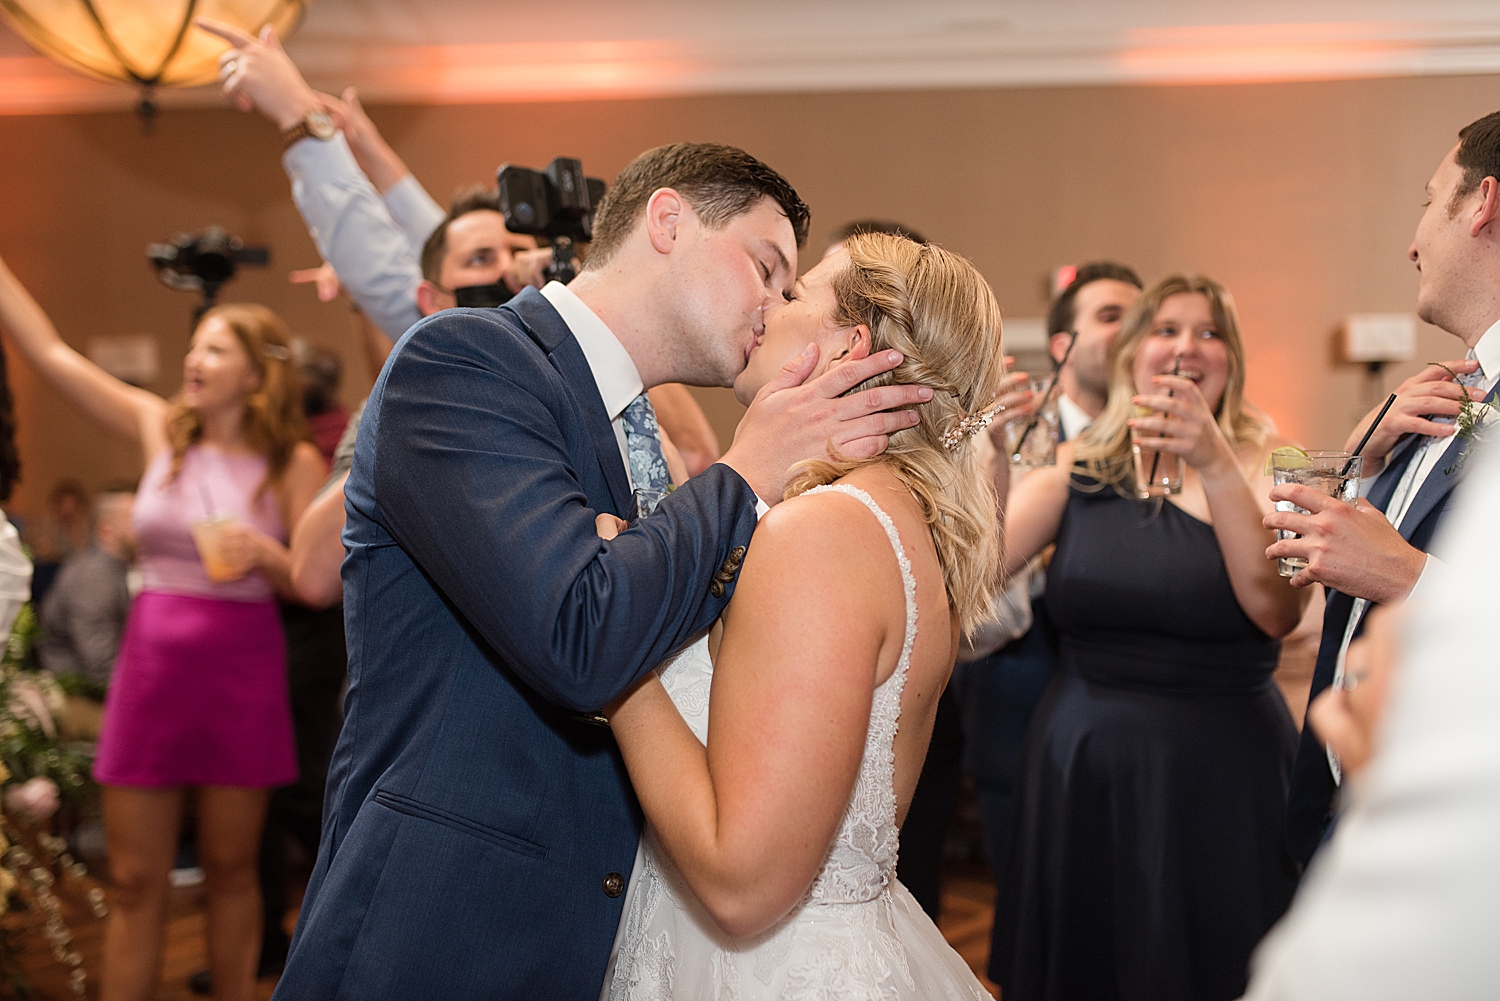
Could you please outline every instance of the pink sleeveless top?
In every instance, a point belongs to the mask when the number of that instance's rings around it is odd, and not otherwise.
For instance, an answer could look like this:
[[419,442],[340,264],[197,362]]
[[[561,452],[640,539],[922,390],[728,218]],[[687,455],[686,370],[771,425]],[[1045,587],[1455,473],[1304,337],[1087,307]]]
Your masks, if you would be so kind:
[[255,498],[268,468],[264,457],[227,453],[196,445],[186,452],[179,475],[168,484],[172,458],[170,450],[163,450],[148,466],[136,496],[133,514],[144,590],[240,601],[269,601],[275,596],[272,584],[258,569],[237,581],[218,583],[208,579],[191,533],[191,525],[213,516],[232,516],[283,542],[287,540],[273,489],[267,489]]

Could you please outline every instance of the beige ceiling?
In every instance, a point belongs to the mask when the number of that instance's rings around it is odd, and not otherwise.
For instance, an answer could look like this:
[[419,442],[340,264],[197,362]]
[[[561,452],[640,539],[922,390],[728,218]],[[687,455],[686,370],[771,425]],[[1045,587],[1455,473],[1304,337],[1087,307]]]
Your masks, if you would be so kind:
[[[1495,0],[1218,0],[1194,3],[1183,0],[904,0],[762,0],[752,3],[711,0],[573,0],[559,4],[453,0],[311,0],[309,15],[288,47],[313,83],[328,89],[354,84],[371,100],[451,103],[722,92],[1231,81],[1500,72],[1500,3]],[[88,81],[33,54],[18,38],[0,26],[0,113],[33,113],[129,106],[131,89]],[[167,96],[165,103],[211,103],[218,98],[208,89]]]

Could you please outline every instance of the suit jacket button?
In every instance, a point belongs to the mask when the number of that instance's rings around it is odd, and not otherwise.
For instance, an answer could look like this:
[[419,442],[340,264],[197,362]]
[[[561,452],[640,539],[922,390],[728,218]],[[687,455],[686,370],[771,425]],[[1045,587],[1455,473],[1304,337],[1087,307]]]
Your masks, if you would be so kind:
[[625,891],[625,880],[619,872],[611,872],[604,877],[602,884],[603,891],[609,898],[617,898]]

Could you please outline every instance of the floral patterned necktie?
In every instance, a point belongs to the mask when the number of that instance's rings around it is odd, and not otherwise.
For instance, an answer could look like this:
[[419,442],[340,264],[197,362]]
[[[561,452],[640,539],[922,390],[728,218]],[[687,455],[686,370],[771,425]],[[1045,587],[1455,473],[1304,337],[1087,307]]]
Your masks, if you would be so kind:
[[621,415],[625,438],[629,469],[639,516],[648,516],[669,490],[670,478],[662,449],[658,420],[648,396],[643,392],[627,406]]

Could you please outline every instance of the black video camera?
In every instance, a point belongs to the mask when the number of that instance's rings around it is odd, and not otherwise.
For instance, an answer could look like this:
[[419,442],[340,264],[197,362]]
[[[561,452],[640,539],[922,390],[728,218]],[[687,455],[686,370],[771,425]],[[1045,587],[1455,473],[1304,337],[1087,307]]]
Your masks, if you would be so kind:
[[506,163],[498,171],[499,201],[506,227],[510,232],[548,238],[553,251],[553,260],[546,273],[550,279],[566,283],[577,275],[576,242],[591,241],[594,212],[605,192],[605,184],[601,179],[584,176],[581,161],[575,158],[557,157],[542,172]]
[[148,244],[146,252],[162,281],[170,287],[181,290],[200,292],[204,298],[199,314],[212,307],[221,287],[232,279],[239,265],[268,265],[270,254],[269,247],[247,247],[240,238],[219,227],[211,226],[198,235],[179,234],[168,244]]

